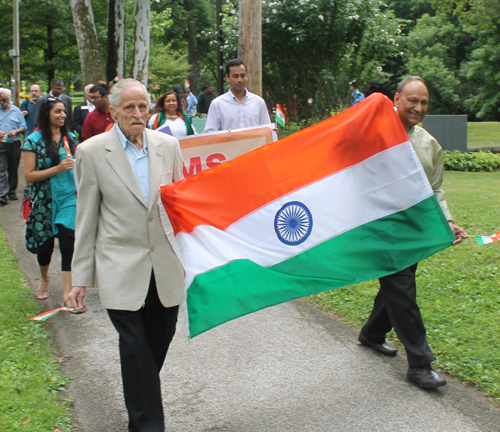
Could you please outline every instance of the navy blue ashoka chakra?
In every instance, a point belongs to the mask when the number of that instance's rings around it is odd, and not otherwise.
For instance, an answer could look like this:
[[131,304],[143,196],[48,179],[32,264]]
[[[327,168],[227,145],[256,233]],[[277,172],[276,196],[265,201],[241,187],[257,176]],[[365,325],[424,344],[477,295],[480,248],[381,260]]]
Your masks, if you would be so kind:
[[293,246],[303,243],[309,236],[312,230],[313,222],[311,213],[305,205],[297,201],[293,201],[284,205],[276,214],[274,223],[275,231],[280,241],[285,244]]

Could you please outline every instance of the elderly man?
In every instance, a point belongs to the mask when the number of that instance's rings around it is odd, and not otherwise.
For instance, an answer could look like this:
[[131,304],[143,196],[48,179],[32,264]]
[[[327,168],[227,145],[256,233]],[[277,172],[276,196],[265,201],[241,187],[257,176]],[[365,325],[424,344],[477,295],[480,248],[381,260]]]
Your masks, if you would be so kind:
[[77,155],[77,163],[80,182],[77,204],[75,244],[72,272],[74,286],[69,296],[73,307],[82,308],[86,287],[95,285],[95,268],[98,274],[101,301],[118,333],[125,403],[129,414],[129,431],[164,432],[164,421],[159,374],[175,331],[179,304],[185,300],[184,285],[184,272],[171,226],[168,220],[161,222],[158,208],[159,186],[182,179],[182,159],[178,141],[169,135],[145,129],[149,108],[149,97],[145,88],[140,82],[132,79],[123,79],[114,85],[110,96],[111,112],[116,123],[110,131],[96,136],[79,145]]
[[230,61],[226,65],[226,80],[230,86],[229,91],[213,100],[208,111],[207,121],[205,125],[204,132],[209,132],[230,129],[240,129],[272,123],[264,100],[259,96],[250,92],[245,88],[248,81],[246,64],[242,60],[236,59]]
[[36,108],[36,104],[41,94],[41,87],[37,84],[33,84],[30,88],[31,98],[23,101],[20,106],[22,113],[25,117],[26,125],[27,126],[25,136],[29,136],[33,131],[35,127]]
[[[55,97],[61,99],[66,109],[67,123],[70,130],[72,130],[73,126],[73,116],[72,101],[70,97],[62,93],[64,84],[63,80],[58,78],[53,78],[50,83],[50,89],[49,93],[43,96],[39,100],[41,101],[48,97]],[[39,103],[37,106],[37,111],[35,124],[37,124],[38,119],[39,111],[38,107],[43,105]]]
[[83,140],[82,135],[83,127],[87,114],[91,113],[95,108],[91,101],[90,89],[95,85],[93,84],[89,84],[84,88],[85,102],[76,106],[74,109],[73,118],[73,126],[74,130],[78,133],[80,142],[84,141]]
[[11,91],[8,89],[0,88],[0,186],[0,207],[8,204],[7,198],[11,200],[17,200],[18,170],[21,153],[21,138],[20,134],[25,132],[26,126],[24,117],[20,109],[10,103]]
[[[409,367],[406,379],[427,390],[446,385],[446,379],[440,377],[431,367],[434,357],[427,342],[424,324],[416,299],[416,282],[415,275],[418,262],[413,265],[395,274],[380,278],[380,288],[375,300],[371,315],[359,334],[359,342],[385,355],[396,355],[397,349],[386,343],[386,334],[393,328],[406,350]],[[417,125],[426,115],[429,98],[427,87],[421,77],[411,76],[404,79],[399,85],[394,98],[394,104],[401,122],[406,129],[412,145],[422,165],[436,197],[457,239],[453,244],[459,244],[467,235],[463,228],[456,225],[446,203],[442,185],[444,168],[442,149],[434,137]]]

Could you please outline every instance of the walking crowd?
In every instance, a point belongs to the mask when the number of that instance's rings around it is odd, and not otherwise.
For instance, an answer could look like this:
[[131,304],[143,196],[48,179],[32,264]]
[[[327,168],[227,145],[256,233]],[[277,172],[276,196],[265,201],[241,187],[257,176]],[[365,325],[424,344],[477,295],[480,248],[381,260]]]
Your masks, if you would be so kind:
[[[74,313],[85,313],[85,288],[95,286],[98,275],[101,301],[118,333],[125,403],[129,414],[129,431],[164,431],[164,418],[159,375],[175,331],[179,306],[185,299],[182,259],[169,220],[160,220],[158,207],[159,187],[183,179],[182,158],[178,138],[198,133],[192,121],[198,116],[206,119],[204,132],[238,129],[272,123],[264,99],[247,90],[247,65],[237,58],[227,63],[225,71],[230,90],[215,98],[212,85],[206,85],[197,99],[190,89],[176,86],[158,98],[152,107],[147,89],[135,79],[121,79],[110,87],[103,82],[86,85],[84,102],[73,109],[71,99],[62,93],[64,83],[59,79],[51,80],[49,93],[43,96],[37,83],[30,87],[31,98],[23,102],[19,109],[10,103],[10,90],[0,88],[0,206],[17,199],[17,171],[22,151],[24,176],[29,187],[31,210],[27,221],[26,248],[37,256],[40,273],[36,296],[41,301],[49,296],[49,269],[56,237],[60,248],[63,279],[63,303]],[[407,379],[425,389],[443,386],[447,382],[430,367],[434,357],[427,342],[425,327],[416,299],[416,263],[411,267],[380,279],[380,290],[375,299],[371,315],[359,334],[359,342],[384,355],[394,356],[398,351],[386,342],[386,335],[393,327],[406,350],[409,365]],[[429,99],[427,87],[420,77],[410,76],[401,82],[394,96],[394,106],[429,181],[458,244],[467,236],[463,228],[456,225],[447,205],[442,187],[443,175],[443,158],[441,146],[432,136],[418,125],[426,115]],[[352,104],[361,103],[364,97],[353,80],[351,84]],[[21,133],[26,136],[21,145]]]

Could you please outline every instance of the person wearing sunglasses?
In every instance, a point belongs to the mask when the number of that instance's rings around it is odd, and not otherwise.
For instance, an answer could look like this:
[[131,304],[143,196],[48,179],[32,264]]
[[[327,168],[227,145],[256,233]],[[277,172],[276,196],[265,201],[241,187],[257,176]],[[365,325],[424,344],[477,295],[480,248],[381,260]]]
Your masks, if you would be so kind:
[[[61,262],[63,281],[63,304],[69,306],[68,297],[71,287],[71,264],[74,250],[76,207],[76,189],[75,178],[72,170],[75,163],[75,153],[78,142],[75,135],[68,130],[66,109],[61,99],[49,96],[40,103],[38,121],[36,125],[39,129],[26,138],[22,146],[24,175],[30,186],[30,194],[32,205],[26,227],[25,245],[29,252],[36,254],[41,274],[36,294],[37,299],[43,300],[49,297],[49,269],[54,246],[54,238],[57,237],[61,254]],[[84,308],[70,310],[74,313],[86,312]]]
[[20,134],[25,132],[26,128],[25,118],[20,109],[10,103],[11,91],[5,88],[1,88],[0,91],[0,187],[0,207],[8,204],[8,199],[13,200],[17,200],[18,173],[21,151],[21,138]]
[[[64,83],[62,79],[58,78],[55,78],[50,81],[50,89],[49,93],[39,98],[39,103],[43,100],[48,97],[55,97],[60,98],[66,109],[68,127],[71,132],[73,129],[73,114],[72,101],[71,97],[67,96],[63,92]],[[35,123],[38,123],[39,111],[39,105],[37,102],[37,109]]]

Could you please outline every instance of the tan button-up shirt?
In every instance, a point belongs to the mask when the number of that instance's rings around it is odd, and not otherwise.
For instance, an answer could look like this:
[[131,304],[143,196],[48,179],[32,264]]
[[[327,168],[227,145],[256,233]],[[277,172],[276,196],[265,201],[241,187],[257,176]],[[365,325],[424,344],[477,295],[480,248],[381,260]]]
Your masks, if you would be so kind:
[[418,126],[414,126],[407,131],[409,137],[412,145],[422,165],[436,197],[448,221],[454,221],[447,204],[442,186],[444,166],[443,157],[443,150],[435,138],[424,129]]

